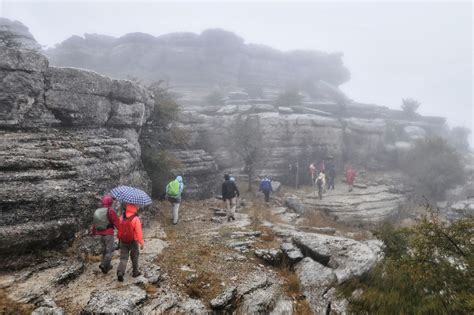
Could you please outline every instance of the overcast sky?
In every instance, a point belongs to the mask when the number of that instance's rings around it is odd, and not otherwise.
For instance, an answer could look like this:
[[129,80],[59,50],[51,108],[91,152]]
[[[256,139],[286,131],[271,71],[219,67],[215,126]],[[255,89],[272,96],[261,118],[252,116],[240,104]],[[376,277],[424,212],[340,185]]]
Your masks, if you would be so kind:
[[120,36],[130,32],[142,32],[158,35],[179,31],[200,32],[208,28],[221,28],[232,31],[244,38],[247,43],[265,44],[281,50],[310,49],[344,53],[344,62],[351,72],[351,80],[340,87],[354,100],[399,108],[403,97],[413,97],[422,103],[419,110],[422,114],[446,116],[450,125],[463,125],[473,129],[474,114],[473,107],[472,19],[473,11],[471,2],[455,3],[451,2],[338,2],[334,3],[314,2],[218,2],[143,2],[43,1],[12,1],[0,0],[0,16],[22,21],[42,45],[53,46],[74,34],[97,33]]

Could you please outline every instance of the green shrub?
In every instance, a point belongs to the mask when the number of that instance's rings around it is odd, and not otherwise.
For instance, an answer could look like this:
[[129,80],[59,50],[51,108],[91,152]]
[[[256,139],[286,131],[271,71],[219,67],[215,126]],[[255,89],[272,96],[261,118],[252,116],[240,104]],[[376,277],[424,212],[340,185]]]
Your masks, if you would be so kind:
[[274,103],[277,106],[288,107],[301,106],[303,97],[300,95],[298,90],[296,89],[289,89],[279,95],[276,99]]
[[176,159],[172,154],[165,150],[158,150],[150,148],[143,148],[142,151],[142,159],[144,166],[148,173],[151,179],[152,183],[152,193],[153,197],[158,198],[164,196],[165,192],[165,188],[168,182],[176,175],[174,172],[182,166],[179,160]]
[[418,195],[422,195],[430,199],[438,200],[442,199],[445,195],[446,190],[453,188],[458,184],[462,184],[465,180],[464,169],[460,154],[443,139],[438,137],[434,137],[418,141],[415,145],[401,160],[401,165],[402,169],[410,178]]
[[416,116],[417,114],[416,112],[419,107],[421,104],[420,102],[412,98],[404,98],[406,99],[402,99],[402,103],[401,108],[408,118],[412,118]]
[[[474,284],[473,280],[474,260],[474,244],[472,240],[472,233],[474,229],[474,221],[472,217],[460,220],[450,225],[441,222],[435,215],[422,219],[414,228],[399,230],[385,226],[375,235],[385,243],[384,252],[386,257],[372,272],[362,279],[354,280],[346,284],[342,290],[342,294],[349,298],[349,311],[358,314],[472,314],[474,310]],[[350,294],[356,289],[363,289],[362,294],[357,297]]]

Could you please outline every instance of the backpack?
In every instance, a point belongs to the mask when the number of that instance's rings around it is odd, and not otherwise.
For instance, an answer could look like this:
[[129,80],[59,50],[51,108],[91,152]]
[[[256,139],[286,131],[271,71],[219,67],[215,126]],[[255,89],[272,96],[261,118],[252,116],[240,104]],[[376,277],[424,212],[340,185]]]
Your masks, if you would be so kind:
[[321,187],[323,183],[323,182],[322,178],[317,178],[316,183],[318,187]]
[[120,241],[124,243],[130,243],[134,241],[135,240],[134,235],[134,228],[131,222],[135,219],[136,215],[134,215],[128,218],[125,217],[125,213],[124,213],[120,221],[117,236],[119,240]]
[[108,216],[108,208],[99,208],[95,210],[93,217],[93,223],[97,231],[105,230],[109,227],[110,223]]
[[167,185],[167,189],[166,190],[169,196],[173,197],[177,197],[179,195],[180,189],[180,184],[178,180],[173,180]]
[[261,189],[264,190],[270,190],[271,184],[272,183],[268,180],[263,180],[261,183]]

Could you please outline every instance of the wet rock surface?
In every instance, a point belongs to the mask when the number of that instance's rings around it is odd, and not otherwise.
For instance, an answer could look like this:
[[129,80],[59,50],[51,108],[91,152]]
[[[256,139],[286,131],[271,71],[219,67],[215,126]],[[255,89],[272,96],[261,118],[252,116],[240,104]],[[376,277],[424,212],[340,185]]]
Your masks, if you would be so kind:
[[6,26],[2,18],[0,25],[0,37],[8,35],[12,27],[19,31],[13,34],[15,38],[20,38],[20,44],[12,47],[0,44],[0,136],[2,140],[0,147],[0,213],[3,219],[0,225],[0,257],[10,252],[21,253],[31,249],[61,244],[63,240],[71,239],[76,231],[85,223],[90,221],[100,196],[119,184],[127,184],[149,190],[149,180],[141,165],[141,150],[138,142],[139,130],[148,116],[152,105],[151,93],[128,81],[111,79],[90,71],[78,69],[48,67],[48,60],[29,46],[28,41],[35,41],[16,22]]
[[92,292],[91,297],[89,301],[81,313],[84,314],[89,314],[104,313],[108,314],[121,313],[140,313],[140,306],[147,298],[146,292],[142,289],[134,285],[129,285],[121,288],[105,290],[99,290]]

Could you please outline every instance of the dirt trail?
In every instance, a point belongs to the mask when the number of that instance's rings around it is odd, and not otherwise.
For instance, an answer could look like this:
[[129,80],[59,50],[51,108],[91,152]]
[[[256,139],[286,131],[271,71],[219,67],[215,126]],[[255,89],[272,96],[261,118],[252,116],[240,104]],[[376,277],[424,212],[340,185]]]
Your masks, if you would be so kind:
[[[156,202],[152,207],[159,210],[157,215],[143,215],[145,248],[140,254],[140,267],[145,275],[137,278],[131,278],[130,261],[124,283],[118,283],[115,272],[119,261],[117,250],[114,254],[112,262],[114,269],[107,274],[102,274],[98,267],[100,258],[92,255],[80,260],[80,246],[68,251],[73,255],[52,258],[42,267],[35,266],[15,273],[0,274],[0,287],[4,289],[9,298],[22,304],[41,304],[41,296],[50,296],[59,307],[63,307],[68,314],[78,314],[88,303],[95,291],[125,288],[133,283],[146,291],[147,297],[142,307],[146,310],[154,309],[157,300],[172,294],[171,311],[189,298],[200,300],[205,307],[209,307],[209,302],[226,288],[239,286],[249,281],[249,275],[255,274],[264,275],[271,280],[272,299],[287,301],[298,314],[310,313],[307,304],[301,297],[298,281],[287,268],[271,266],[255,256],[254,249],[279,248],[281,242],[268,227],[269,222],[281,222],[281,218],[276,214],[282,202],[278,194],[268,206],[261,199],[249,194],[245,196],[245,206],[238,209],[235,222],[227,222],[223,216],[221,224],[211,208],[223,207],[222,201],[212,199],[203,201],[183,202],[180,209],[180,220],[178,225],[171,225],[171,206],[166,202]],[[327,226],[331,221],[322,214],[315,214],[302,218],[292,217],[302,225]],[[239,302],[246,303],[244,295]]]

